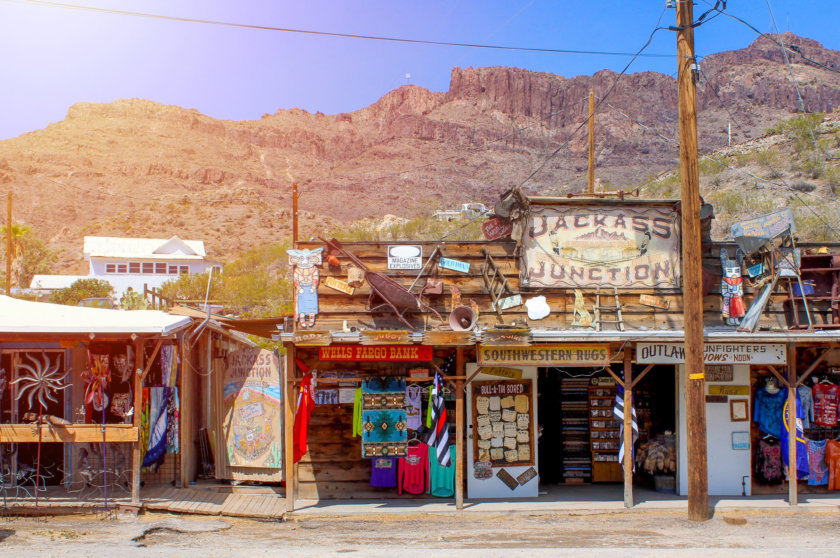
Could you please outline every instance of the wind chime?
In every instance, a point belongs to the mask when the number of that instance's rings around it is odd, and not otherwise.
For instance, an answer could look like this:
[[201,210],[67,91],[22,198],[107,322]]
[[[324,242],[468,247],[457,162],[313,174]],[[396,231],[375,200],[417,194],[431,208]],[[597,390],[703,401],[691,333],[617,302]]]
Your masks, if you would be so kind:
[[102,437],[102,459],[104,507],[108,508],[108,479],[105,419],[105,411],[109,403],[109,399],[105,391],[110,381],[109,355],[95,354],[88,349],[89,368],[83,372],[82,377],[86,383],[84,405],[92,405],[94,410],[101,413]]
[[70,388],[71,384],[64,383],[70,370],[62,374],[60,368],[61,359],[56,358],[53,365],[47,353],[41,352],[41,361],[27,353],[26,357],[32,362],[31,366],[22,362],[17,363],[17,369],[25,371],[15,380],[9,383],[13,385],[21,384],[15,400],[19,402],[25,395],[30,409],[33,408],[35,398],[39,405],[38,415],[36,424],[39,431],[36,464],[36,478],[35,485],[36,499],[35,506],[37,512],[39,505],[41,448],[42,440],[42,431],[41,427],[44,410],[50,402],[59,403],[55,393]]

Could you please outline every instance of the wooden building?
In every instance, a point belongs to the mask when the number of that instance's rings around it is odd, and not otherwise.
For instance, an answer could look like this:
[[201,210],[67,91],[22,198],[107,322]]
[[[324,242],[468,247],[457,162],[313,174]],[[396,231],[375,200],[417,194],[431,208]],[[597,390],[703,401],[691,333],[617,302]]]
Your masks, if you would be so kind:
[[[685,407],[683,307],[678,201],[530,198],[509,227],[492,222],[505,236],[486,242],[362,242],[337,245],[323,241],[302,243],[295,247],[322,262],[317,290],[317,315],[311,315],[312,298],[302,301],[294,329],[279,336],[285,343],[285,401],[296,402],[304,372],[316,370],[317,390],[329,390],[334,399],[316,404],[308,423],[308,452],[293,466],[294,403],[285,407],[287,510],[294,510],[295,498],[398,497],[394,490],[371,487],[371,459],[363,456],[359,438],[353,436],[353,390],[365,379],[391,375],[425,387],[435,372],[442,370],[453,393],[450,417],[456,457],[455,502],[460,508],[466,498],[537,497],[539,486],[623,481],[625,506],[633,506],[632,452],[624,452],[624,468],[618,457],[622,446],[635,445],[638,464],[635,482],[686,493],[685,424],[692,420]],[[840,337],[837,291],[838,272],[831,254],[838,247],[800,246],[802,276],[818,285],[806,314],[794,277],[778,273],[778,262],[748,270],[746,259],[722,293],[722,248],[733,261],[738,245],[712,243],[707,236],[703,245],[706,384],[710,494],[733,494],[789,489],[791,503],[796,503],[797,483],[762,484],[755,476],[758,446],[764,434],[752,417],[755,395],[769,375],[795,405],[797,384],[816,372],[830,376]],[[634,440],[630,412],[622,422],[614,420],[616,403],[636,409],[639,441]],[[740,318],[740,304],[747,311],[766,289],[761,312]],[[405,298],[405,291],[419,296],[416,304]],[[403,300],[391,308],[384,298]],[[403,287],[399,291],[377,272]]]

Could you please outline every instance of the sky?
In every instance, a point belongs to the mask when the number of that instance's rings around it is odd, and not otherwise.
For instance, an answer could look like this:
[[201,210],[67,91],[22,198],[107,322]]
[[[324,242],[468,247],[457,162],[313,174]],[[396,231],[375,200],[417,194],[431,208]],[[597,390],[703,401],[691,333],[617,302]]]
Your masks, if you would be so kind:
[[[249,120],[294,107],[331,114],[356,110],[371,104],[391,90],[409,82],[436,91],[447,91],[452,67],[512,66],[567,76],[592,74],[605,67],[620,72],[632,57],[559,53],[543,53],[402,43],[322,36],[114,14],[26,0],[0,0],[0,139],[11,138],[64,119],[69,107],[78,102],[111,102],[118,99],[140,98],[197,110],[217,119]],[[665,9],[664,0],[583,1],[551,0],[302,0],[79,0],[75,6],[260,26],[448,42],[554,49],[634,53],[640,49],[656,26],[675,25],[675,9]],[[726,9],[764,32],[773,32],[770,7],[780,31],[788,30],[840,51],[840,3],[835,0],[728,0]],[[729,17],[721,16],[695,29],[696,53],[701,56],[750,45],[757,33]],[[675,32],[661,29],[644,52],[667,56],[637,58],[628,72],[654,71],[675,75]],[[713,0],[696,0],[695,17],[706,11]]]

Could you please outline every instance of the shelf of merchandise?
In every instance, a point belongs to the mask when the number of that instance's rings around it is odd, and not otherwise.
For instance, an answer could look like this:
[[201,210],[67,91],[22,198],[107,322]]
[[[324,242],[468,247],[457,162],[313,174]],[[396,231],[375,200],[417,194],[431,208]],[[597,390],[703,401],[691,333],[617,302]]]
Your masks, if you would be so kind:
[[[600,384],[590,385],[588,389],[589,405],[590,450],[592,457],[592,482],[619,482],[623,479],[621,465],[617,462],[620,441],[619,437],[619,424],[613,419],[613,410],[617,388],[613,385]],[[601,448],[604,443],[609,443],[609,447]]]
[[588,386],[589,382],[587,378],[564,378],[561,382],[562,437],[563,455],[562,459],[563,471],[563,482],[567,484],[574,484],[590,482],[592,477],[592,460],[590,452],[590,436],[588,416],[589,412],[588,403]]

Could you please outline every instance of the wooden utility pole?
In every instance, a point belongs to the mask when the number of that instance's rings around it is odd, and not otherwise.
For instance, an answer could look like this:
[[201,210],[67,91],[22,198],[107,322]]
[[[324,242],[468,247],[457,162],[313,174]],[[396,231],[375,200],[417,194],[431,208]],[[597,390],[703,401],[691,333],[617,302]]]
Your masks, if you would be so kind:
[[593,195],[594,191],[594,109],[594,89],[589,89],[589,114],[588,125],[589,129],[588,172],[588,193]]
[[[456,509],[461,510],[464,505],[464,468],[465,464],[464,455],[464,425],[465,421],[464,396],[464,382],[461,378],[456,381],[456,417],[455,415],[456,427],[455,490]],[[456,352],[456,375],[460,378],[465,376],[465,364],[464,351],[463,347],[457,347]]]
[[288,343],[284,345],[286,350],[285,363],[283,370],[283,396],[284,418],[284,468],[286,512],[295,512],[296,488],[295,468],[294,461],[294,424],[296,408],[295,374],[295,346]]
[[694,63],[693,2],[677,2],[676,10],[678,69],[681,189],[682,256],[684,307],[686,395],[687,415],[688,514],[690,520],[700,521],[709,519],[708,500],[707,444],[706,435],[703,316],[702,291],[699,176],[696,109],[696,94],[693,69]]
[[298,241],[298,194],[299,196],[298,187],[298,183],[294,181],[292,188],[292,200],[293,204],[292,213],[292,248],[296,249]]
[[623,397],[624,407],[623,435],[624,457],[623,467],[624,483],[624,504],[626,508],[632,508],[634,505],[633,486],[633,435],[632,420],[633,408],[632,397],[633,387],[632,364],[631,349],[628,343],[624,348],[624,357],[623,361],[624,373]]
[[6,269],[6,294],[11,296],[11,277],[12,255],[12,194],[11,190],[8,194],[8,211],[7,224]]

